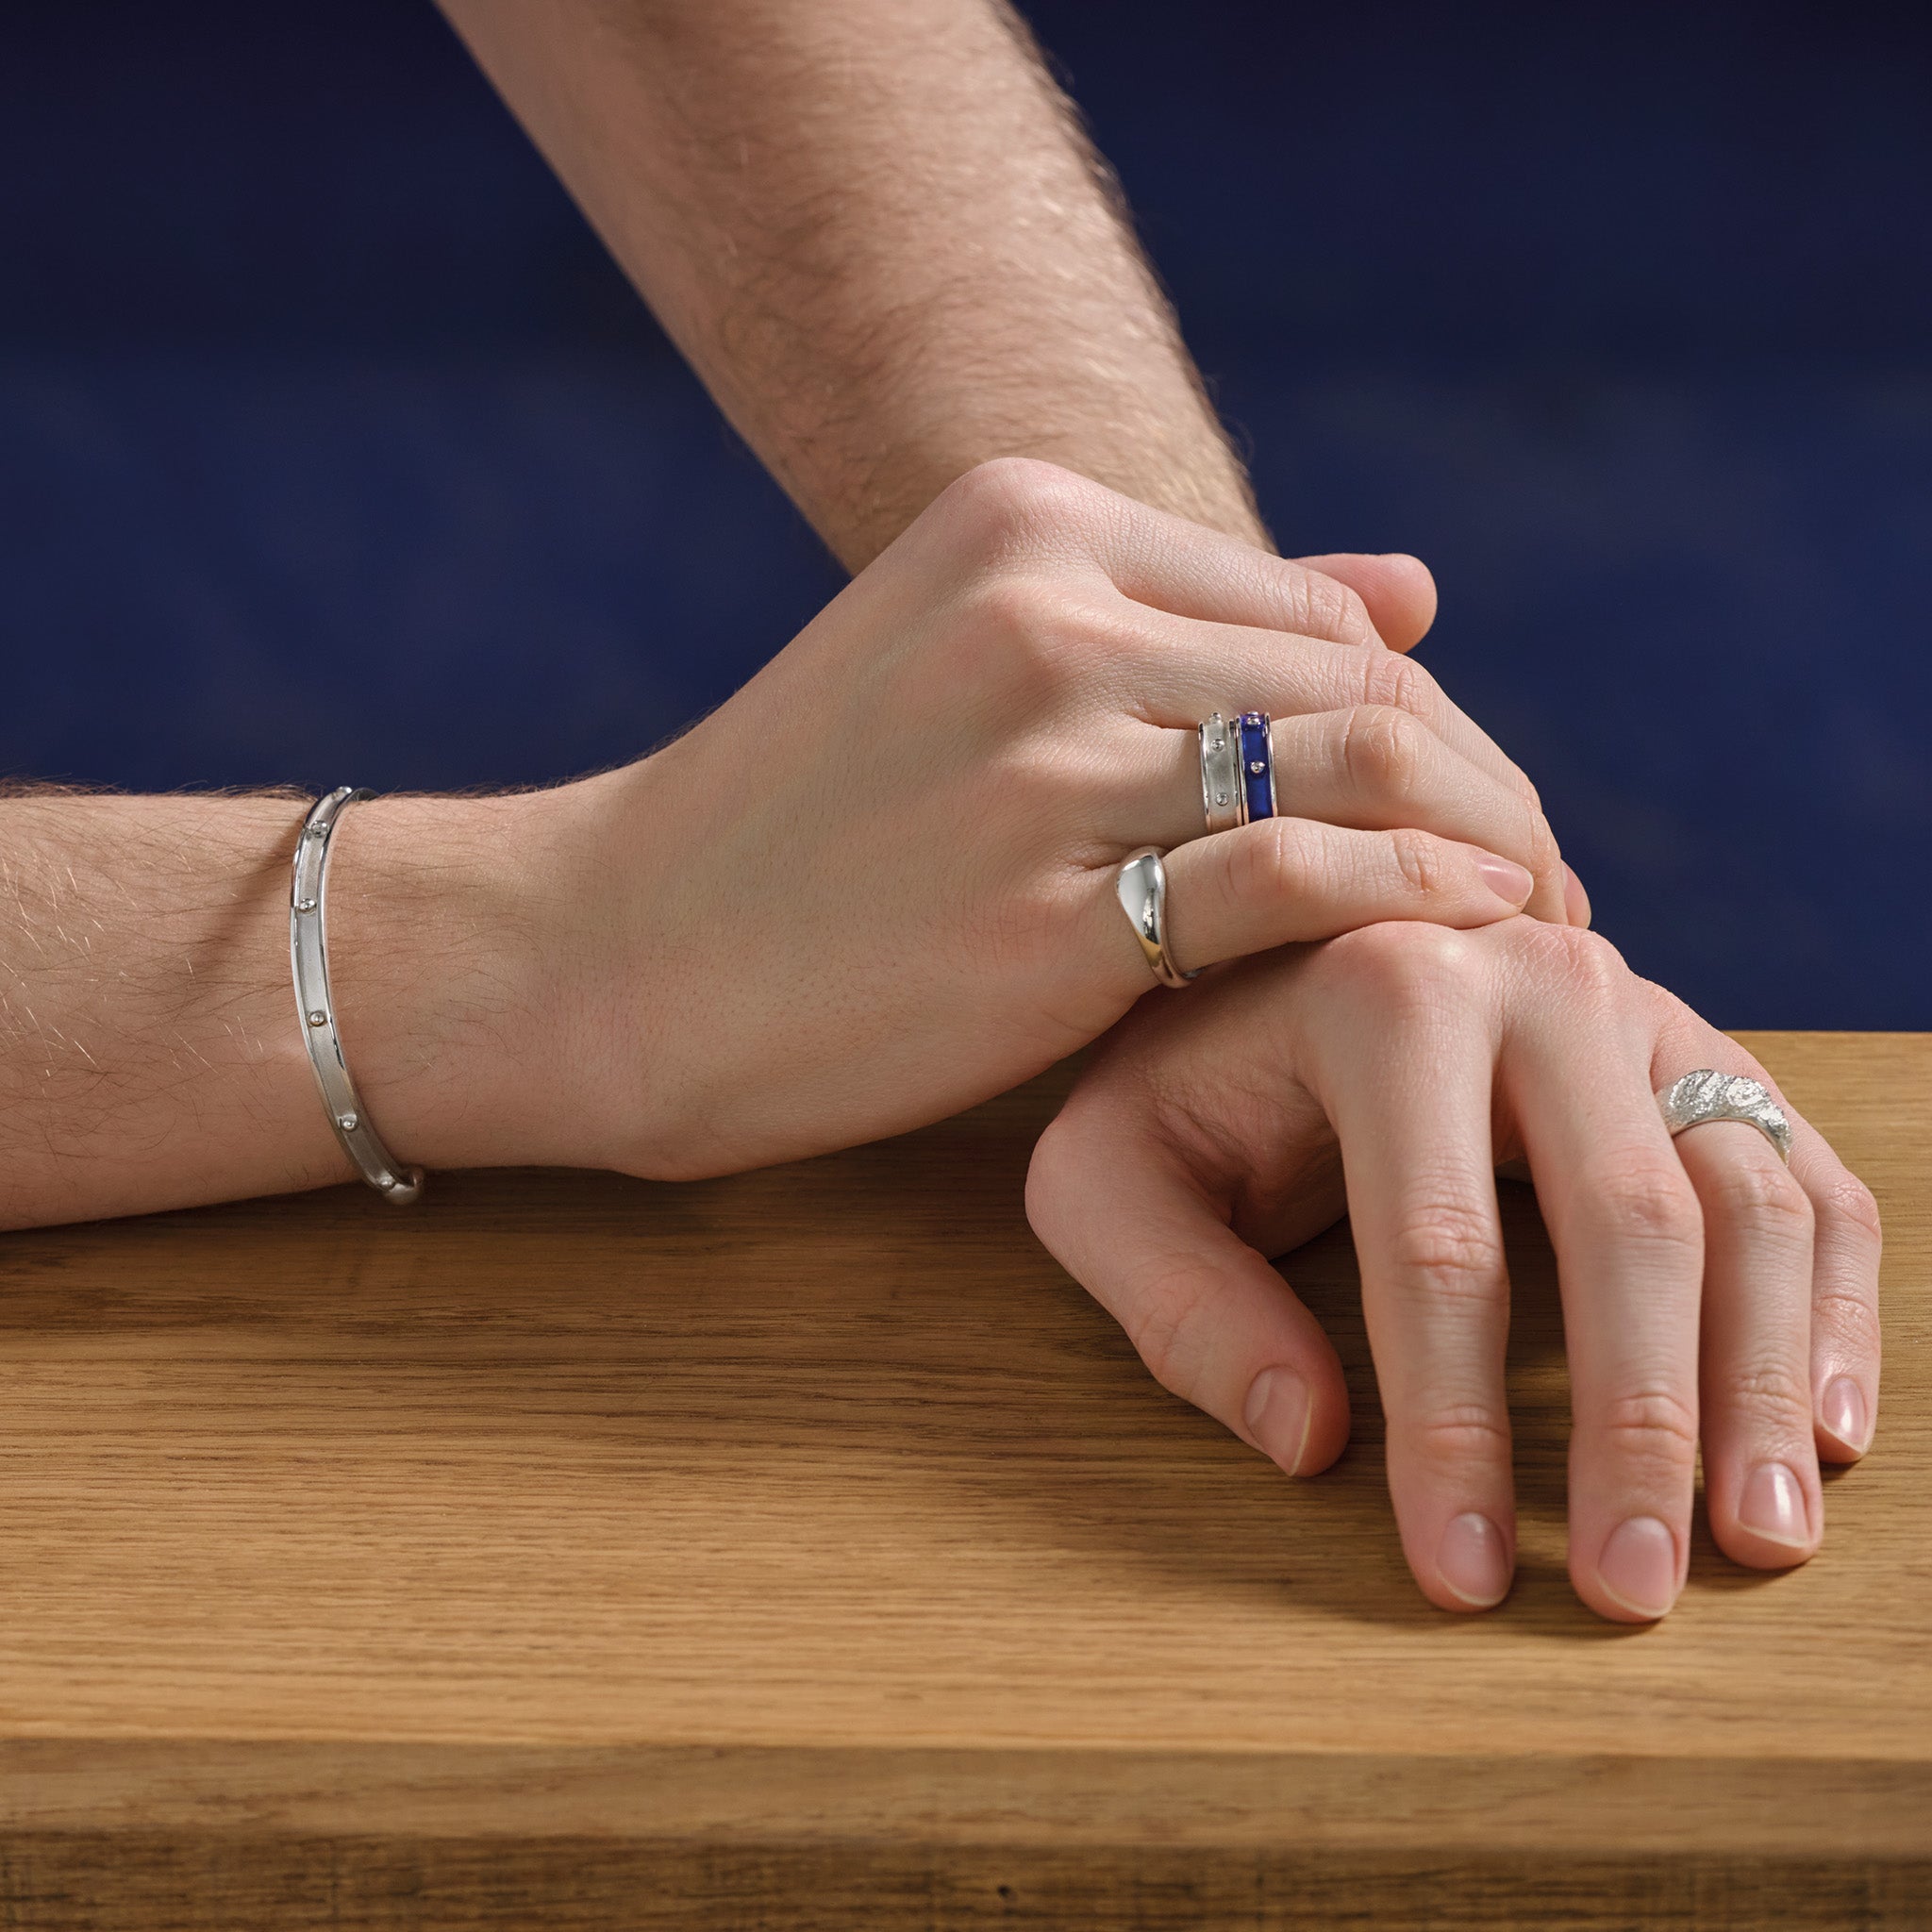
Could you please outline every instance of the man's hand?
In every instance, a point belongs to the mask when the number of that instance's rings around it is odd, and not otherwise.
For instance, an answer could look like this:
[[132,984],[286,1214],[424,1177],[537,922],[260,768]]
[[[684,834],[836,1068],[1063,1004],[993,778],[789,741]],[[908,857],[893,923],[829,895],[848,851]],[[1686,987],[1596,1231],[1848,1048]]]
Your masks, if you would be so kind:
[[[941,1116],[1031,1074],[1106,1029],[1149,984],[1148,969],[1115,897],[1116,866],[1138,844],[1168,846],[1172,949],[1190,967],[1394,916],[1472,925],[1532,908],[1562,917],[1562,865],[1526,784],[1420,669],[1378,641],[1363,600],[1339,582],[1036,462],[1010,461],[963,478],[741,692],[675,744],[630,768],[545,792],[490,800],[380,799],[349,810],[335,837],[329,945],[345,1049],[372,1116],[400,1158],[427,1167],[529,1162],[608,1165],[667,1177],[741,1168],[868,1139]],[[123,1213],[344,1177],[309,1077],[287,976],[287,867],[302,807],[293,799],[111,799],[47,793],[0,801],[0,841],[12,886],[0,1050],[6,1220]],[[1195,722],[1253,705],[1275,715],[1282,816],[1204,840]],[[1373,594],[1391,565],[1357,558]]]
[[[974,1103],[1038,1072],[1105,1030],[1148,988],[1149,972],[1115,895],[1119,862],[1143,843],[1167,850],[1169,941],[1184,969],[1393,916],[1474,925],[1518,909],[1564,918],[1564,869],[1527,784],[1411,660],[1383,648],[1360,599],[1337,582],[1041,464],[1010,460],[962,478],[731,703],[642,766],[589,784],[609,864],[596,903],[611,1004],[598,1025],[631,1057],[590,1091],[607,1098],[600,1162],[682,1176],[764,1163],[897,1131]],[[1280,817],[1204,839],[1196,725],[1210,710],[1273,713]]]
[[1515,1547],[1508,1423],[1502,1374],[1509,1297],[1492,1174],[1497,1162],[1526,1157],[1557,1255],[1572,1377],[1571,1578],[1586,1604],[1618,1622],[1661,1617],[1683,1585],[1699,1441],[1713,1535],[1734,1561],[1762,1569],[1804,1562],[1824,1534],[1818,1458],[1849,1463],[1867,1449],[1876,1413],[1878,1225],[1870,1195],[1786,1102],[1795,1137],[1789,1172],[1756,1127],[1714,1123],[1668,1138],[1653,1092],[1700,1066],[1771,1081],[1750,1058],[1589,933],[1517,919],[1468,931],[1389,924],[1226,970],[1188,992],[1150,997],[1112,1036],[1035,1151],[1028,1210],[1046,1245],[1120,1320],[1158,1378],[1296,1475],[1332,1464],[1348,1435],[1347,1399],[1332,1346],[1269,1262],[1336,1219],[1349,1210],[1388,1431],[1389,1480],[1406,1554],[1423,1591],[1445,1610],[1487,1608],[1507,1592]]

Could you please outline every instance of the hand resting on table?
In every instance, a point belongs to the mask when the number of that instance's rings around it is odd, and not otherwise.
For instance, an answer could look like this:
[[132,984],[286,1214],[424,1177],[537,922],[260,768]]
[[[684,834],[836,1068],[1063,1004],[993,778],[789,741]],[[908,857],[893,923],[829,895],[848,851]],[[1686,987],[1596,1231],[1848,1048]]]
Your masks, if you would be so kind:
[[1388,1429],[1388,1478],[1407,1559],[1424,1593],[1446,1610],[1488,1608],[1507,1592],[1515,1556],[1509,1433],[1503,1373],[1509,1299],[1494,1179],[1497,1163],[1525,1158],[1557,1251],[1573,1391],[1569,1569],[1578,1595],[1607,1619],[1641,1622],[1664,1615],[1683,1586],[1699,1443],[1712,1534],[1733,1561],[1768,1570],[1806,1561],[1824,1532],[1818,1461],[1854,1462],[1868,1447],[1876,1415],[1878,1224],[1871,1195],[1790,1107],[1790,1168],[1756,1126],[1711,1122],[1669,1138],[1653,1092],[1704,1066],[1773,1083],[1751,1058],[1590,933],[1516,918],[1467,932],[1396,922],[1223,969],[1186,991],[1151,993],[1104,1044],[1035,1152],[1027,1191],[1031,1220],[1048,1248],[1121,1322],[1154,1374],[1296,1476],[1322,1472],[1342,1452],[1350,1420],[1335,1350],[1270,1262],[1348,1212],[1360,1265],[1363,1305]]

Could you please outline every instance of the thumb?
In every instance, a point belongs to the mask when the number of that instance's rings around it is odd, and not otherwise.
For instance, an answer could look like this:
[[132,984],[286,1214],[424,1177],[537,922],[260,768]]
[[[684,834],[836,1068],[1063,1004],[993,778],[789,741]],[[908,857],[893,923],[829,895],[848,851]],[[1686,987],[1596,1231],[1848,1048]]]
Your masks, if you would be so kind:
[[1307,1475],[1330,1466],[1349,1435],[1348,1398],[1337,1352],[1314,1317],[1262,1256],[1237,1237],[1184,1167],[1179,1156],[1144,1124],[1124,1118],[1117,1104],[1086,1105],[1077,1091],[1037,1145],[1027,1178],[1027,1209],[1034,1230],[1058,1261],[1115,1317],[1156,1378],[1293,1474]]
[[1295,558],[1303,566],[1343,583],[1359,594],[1377,631],[1391,649],[1404,653],[1413,648],[1428,631],[1437,614],[1438,599],[1433,575],[1420,559],[1403,553],[1381,555],[1341,553]]

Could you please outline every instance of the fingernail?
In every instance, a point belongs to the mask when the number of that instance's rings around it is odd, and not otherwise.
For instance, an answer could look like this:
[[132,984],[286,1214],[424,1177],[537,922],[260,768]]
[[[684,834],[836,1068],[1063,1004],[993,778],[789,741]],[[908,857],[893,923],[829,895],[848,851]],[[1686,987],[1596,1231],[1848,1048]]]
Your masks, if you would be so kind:
[[1676,1550],[1670,1528],[1660,1520],[1647,1516],[1625,1520],[1607,1539],[1598,1561],[1598,1578],[1607,1595],[1632,1615],[1649,1619],[1662,1618],[1670,1608],[1676,1594]]
[[1458,1600],[1474,1607],[1488,1608],[1502,1601],[1510,1587],[1510,1567],[1507,1546],[1497,1527],[1484,1516],[1472,1512],[1458,1515],[1447,1524],[1439,1548],[1437,1565],[1442,1583]]
[[1564,867],[1565,880],[1564,889],[1566,916],[1573,927],[1586,928],[1591,924],[1591,911],[1589,896],[1574,870],[1565,863]]
[[1810,1536],[1803,1490],[1794,1473],[1783,1463],[1760,1464],[1748,1478],[1739,1504],[1739,1521],[1743,1527],[1767,1540],[1792,1548],[1808,1548]]
[[1534,886],[1532,874],[1520,865],[1494,855],[1483,854],[1476,858],[1476,869],[1490,890],[1506,902],[1519,907],[1526,901]]
[[1861,1456],[1870,1447],[1871,1424],[1862,1390],[1850,1377],[1834,1378],[1825,1390],[1821,1407],[1823,1425],[1828,1433],[1849,1449]]
[[1312,1411],[1307,1385],[1295,1371],[1282,1365],[1262,1370],[1252,1383],[1242,1416],[1252,1441],[1290,1474],[1296,1474],[1305,1453]]

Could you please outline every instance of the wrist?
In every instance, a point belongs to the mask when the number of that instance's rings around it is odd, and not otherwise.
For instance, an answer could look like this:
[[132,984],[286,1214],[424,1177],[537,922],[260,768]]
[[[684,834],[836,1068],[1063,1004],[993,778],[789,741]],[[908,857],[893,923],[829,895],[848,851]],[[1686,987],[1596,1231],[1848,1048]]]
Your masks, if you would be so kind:
[[398,1160],[431,1170],[478,1166],[584,1163],[593,1158],[578,1099],[583,1020],[579,875],[586,857],[574,838],[577,787],[481,798],[380,796],[345,811],[335,836],[329,888],[329,965],[345,1057],[371,1118]]

